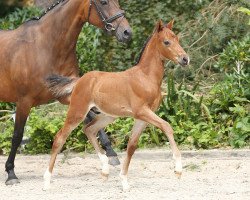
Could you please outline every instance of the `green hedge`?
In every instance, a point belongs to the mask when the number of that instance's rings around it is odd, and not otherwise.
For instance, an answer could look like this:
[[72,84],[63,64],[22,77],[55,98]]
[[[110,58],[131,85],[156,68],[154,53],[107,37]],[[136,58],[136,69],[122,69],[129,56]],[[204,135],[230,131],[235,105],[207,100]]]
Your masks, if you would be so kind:
[[[146,39],[151,33],[156,21],[161,17],[165,22],[175,18],[174,31],[180,33],[182,46],[187,50],[191,57],[191,67],[184,69],[169,63],[166,66],[166,84],[162,86],[168,95],[164,97],[163,103],[159,110],[158,115],[170,122],[175,130],[175,139],[181,146],[189,148],[213,148],[230,146],[236,148],[249,146],[250,125],[249,112],[250,89],[249,80],[250,41],[248,21],[248,17],[242,13],[236,10],[241,6],[249,7],[248,1],[226,1],[218,0],[214,1],[206,0],[197,1],[171,0],[133,1],[121,1],[133,30],[133,40],[127,45],[117,43],[116,39],[105,35],[102,31],[89,25],[84,27],[79,37],[77,51],[81,71],[81,75],[90,70],[119,71],[132,67]],[[33,154],[50,152],[53,138],[62,125],[66,112],[66,107],[56,104],[41,106],[32,110],[24,133],[29,139],[29,143],[23,148],[23,152]],[[13,128],[13,121],[11,117],[15,108],[15,104],[0,103],[0,118],[0,153],[7,153],[10,149],[10,144]],[[129,119],[119,119],[106,129],[115,147],[122,150],[126,147],[133,120]],[[0,29],[14,28],[29,18],[41,14],[39,10],[32,8],[18,9],[0,21]],[[168,144],[165,136],[156,128],[149,126],[139,139],[139,147],[163,146]],[[80,151],[93,149],[82,132],[80,125],[71,135],[64,148]]]

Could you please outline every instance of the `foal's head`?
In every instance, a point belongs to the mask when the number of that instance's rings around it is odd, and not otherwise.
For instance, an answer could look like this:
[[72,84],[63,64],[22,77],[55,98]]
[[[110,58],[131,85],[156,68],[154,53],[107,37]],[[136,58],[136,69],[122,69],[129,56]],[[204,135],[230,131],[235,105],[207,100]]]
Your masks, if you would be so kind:
[[189,63],[189,57],[187,54],[180,45],[178,36],[174,34],[174,32],[172,30],[173,24],[173,20],[171,21],[166,25],[165,26],[161,20],[157,23],[155,30],[155,32],[157,39],[157,46],[160,53],[163,59],[167,59],[171,60],[176,63],[178,63],[183,66],[187,66]]
[[89,0],[90,4],[88,17],[88,21],[92,24],[104,29],[108,34],[115,35],[119,42],[127,42],[131,39],[132,35],[132,31],[126,18],[125,17],[125,13],[120,7],[118,0]]

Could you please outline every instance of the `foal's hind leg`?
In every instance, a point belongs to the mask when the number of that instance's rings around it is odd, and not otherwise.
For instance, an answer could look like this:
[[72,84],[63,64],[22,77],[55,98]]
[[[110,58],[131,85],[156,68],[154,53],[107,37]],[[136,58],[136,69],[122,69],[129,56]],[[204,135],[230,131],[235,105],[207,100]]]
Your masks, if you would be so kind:
[[131,138],[130,139],[127,146],[127,155],[124,161],[120,175],[120,177],[122,181],[123,190],[125,191],[129,189],[129,185],[127,180],[128,168],[132,157],[137,147],[137,144],[140,136],[142,132],[145,128],[148,125],[144,122],[139,120],[136,120],[132,130]]
[[99,144],[96,137],[98,131],[114,121],[115,119],[114,117],[110,117],[103,114],[99,114],[96,118],[85,127],[85,133],[90,141],[94,147],[101,161],[102,165],[102,175],[106,178],[108,177],[109,173],[109,160],[107,156],[103,153],[103,151],[99,145]]
[[[107,135],[107,133],[105,133],[104,129],[100,129],[98,132],[98,136],[102,147],[105,151],[106,153],[106,155],[109,159],[109,164],[113,166],[119,165],[120,163],[119,159],[118,158],[117,154],[113,149],[111,145],[111,143]],[[94,109],[91,109],[87,115],[86,119],[84,121],[85,124],[87,124],[91,122],[97,115]]]
[[137,118],[147,122],[157,127],[163,131],[166,135],[167,136],[173,153],[173,157],[175,161],[175,172],[179,179],[182,173],[182,169],[181,154],[175,142],[173,134],[174,133],[172,128],[169,123],[159,117],[152,111],[148,108],[145,108],[139,111],[141,112],[137,114]]
[[69,110],[68,111],[66,120],[62,129],[56,134],[52,149],[51,157],[50,161],[49,166],[44,175],[44,190],[49,189],[53,169],[57,155],[60,151],[65,143],[67,138],[71,132],[72,131],[81,123],[89,109],[87,105],[83,103],[83,106],[79,107],[80,106],[70,106]]

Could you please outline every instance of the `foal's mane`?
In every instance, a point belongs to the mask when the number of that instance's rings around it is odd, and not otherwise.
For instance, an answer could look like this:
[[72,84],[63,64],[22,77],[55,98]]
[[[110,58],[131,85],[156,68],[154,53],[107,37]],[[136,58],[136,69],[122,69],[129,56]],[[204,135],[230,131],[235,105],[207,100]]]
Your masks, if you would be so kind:
[[137,59],[136,60],[136,65],[139,64],[140,61],[145,50],[147,46],[147,45],[152,37],[154,35],[150,35],[144,43],[144,44],[140,53]]
[[45,10],[43,12],[40,16],[36,17],[34,17],[26,21],[27,22],[35,20],[35,21],[39,20],[44,16],[50,11],[52,10],[60,4],[66,0],[58,0],[58,1],[54,3]]

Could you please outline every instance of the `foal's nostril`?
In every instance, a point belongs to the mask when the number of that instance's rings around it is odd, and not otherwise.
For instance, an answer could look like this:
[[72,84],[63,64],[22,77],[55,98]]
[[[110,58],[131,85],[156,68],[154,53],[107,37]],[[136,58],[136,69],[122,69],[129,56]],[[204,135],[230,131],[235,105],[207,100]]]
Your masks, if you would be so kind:
[[190,61],[188,56],[187,55],[183,55],[179,57],[178,60],[179,64],[184,65],[182,66],[186,66],[189,65],[189,61]]
[[183,62],[184,64],[188,64],[188,58],[184,57],[183,58]]

